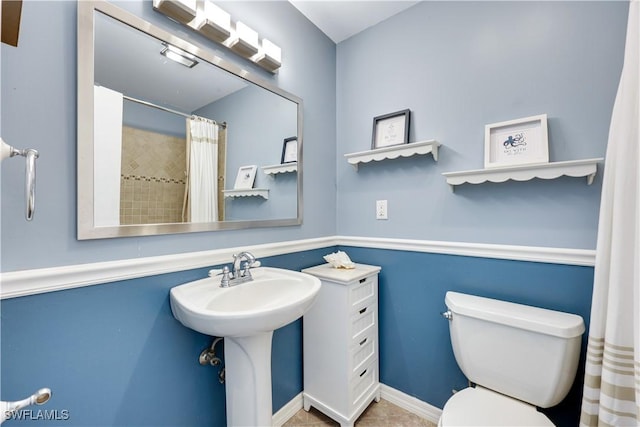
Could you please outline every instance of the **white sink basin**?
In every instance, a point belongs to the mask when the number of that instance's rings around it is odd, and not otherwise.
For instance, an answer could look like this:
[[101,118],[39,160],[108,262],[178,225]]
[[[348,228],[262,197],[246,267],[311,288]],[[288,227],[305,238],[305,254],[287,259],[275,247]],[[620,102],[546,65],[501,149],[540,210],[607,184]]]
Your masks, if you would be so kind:
[[225,338],[224,351],[227,425],[231,427],[242,426],[266,426],[272,424],[271,373],[271,347],[273,331],[299,318],[308,310],[318,294],[321,284],[318,278],[307,274],[278,268],[260,267],[251,269],[253,280],[226,288],[220,288],[220,276],[199,280],[172,288],[170,292],[170,302],[174,317],[185,326],[201,333]]
[[278,268],[260,267],[251,269],[253,280],[226,288],[220,288],[220,276],[207,278],[171,288],[170,295],[171,308],[175,318],[185,326],[204,334],[221,337],[241,337],[254,335],[258,333],[273,331],[301,317],[312,304],[320,288],[320,280],[308,274]]

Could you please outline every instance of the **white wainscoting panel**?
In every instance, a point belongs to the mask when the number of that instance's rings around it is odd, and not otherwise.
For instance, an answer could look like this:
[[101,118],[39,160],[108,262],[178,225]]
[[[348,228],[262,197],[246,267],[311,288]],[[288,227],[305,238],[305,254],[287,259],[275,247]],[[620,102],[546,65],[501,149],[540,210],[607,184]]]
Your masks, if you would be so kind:
[[9,272],[0,273],[0,299],[10,298],[125,280],[224,264],[231,262],[233,254],[243,250],[251,251],[258,258],[273,256],[340,245],[359,247],[489,258],[585,266],[595,266],[595,250],[535,247],[473,243],[347,236],[329,236],[324,237],[205,251],[150,257]]
[[337,244],[340,245],[371,248],[411,251],[419,252],[501,259],[584,266],[595,266],[595,250],[537,247],[475,243],[436,241],[384,238],[378,238],[347,236],[336,236]]
[[84,264],[2,273],[0,277],[0,299],[10,298],[106,283],[130,279],[231,263],[233,254],[245,250],[252,252],[256,257],[260,258],[327,247],[335,245],[333,237],[300,240],[213,250],[178,254]]

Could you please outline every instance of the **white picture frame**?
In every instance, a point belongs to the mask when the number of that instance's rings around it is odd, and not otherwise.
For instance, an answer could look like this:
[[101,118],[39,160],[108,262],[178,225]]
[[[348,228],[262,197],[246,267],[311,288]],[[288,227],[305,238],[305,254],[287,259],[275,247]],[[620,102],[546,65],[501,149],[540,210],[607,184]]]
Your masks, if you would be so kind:
[[485,125],[485,145],[484,168],[495,168],[518,165],[533,164],[544,164],[549,162],[547,115],[543,114],[523,118]]
[[257,169],[257,165],[248,165],[239,167],[236,179],[234,185],[233,190],[241,190],[252,189],[254,184]]

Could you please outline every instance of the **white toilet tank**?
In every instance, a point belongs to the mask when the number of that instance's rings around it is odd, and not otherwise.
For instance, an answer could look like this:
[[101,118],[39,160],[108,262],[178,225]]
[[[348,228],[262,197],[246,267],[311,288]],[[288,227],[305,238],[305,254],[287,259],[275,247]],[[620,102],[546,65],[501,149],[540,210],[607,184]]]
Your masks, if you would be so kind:
[[452,315],[450,321],[450,334],[455,357],[462,371],[471,382],[542,408],[554,406],[564,398],[571,387],[576,373],[581,347],[581,337],[585,329],[583,319],[577,315],[448,291],[444,300]]

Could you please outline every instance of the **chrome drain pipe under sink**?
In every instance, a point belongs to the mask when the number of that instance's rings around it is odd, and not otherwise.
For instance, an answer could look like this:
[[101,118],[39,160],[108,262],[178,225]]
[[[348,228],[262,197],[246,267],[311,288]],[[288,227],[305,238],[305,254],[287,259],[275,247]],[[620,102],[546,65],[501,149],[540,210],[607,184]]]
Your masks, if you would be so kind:
[[10,402],[4,401],[0,401],[0,409],[2,413],[0,419],[0,424],[8,419],[12,418],[17,412],[26,407],[33,405],[41,405],[47,402],[51,396],[51,390],[48,388],[42,388],[32,395],[22,400]]

